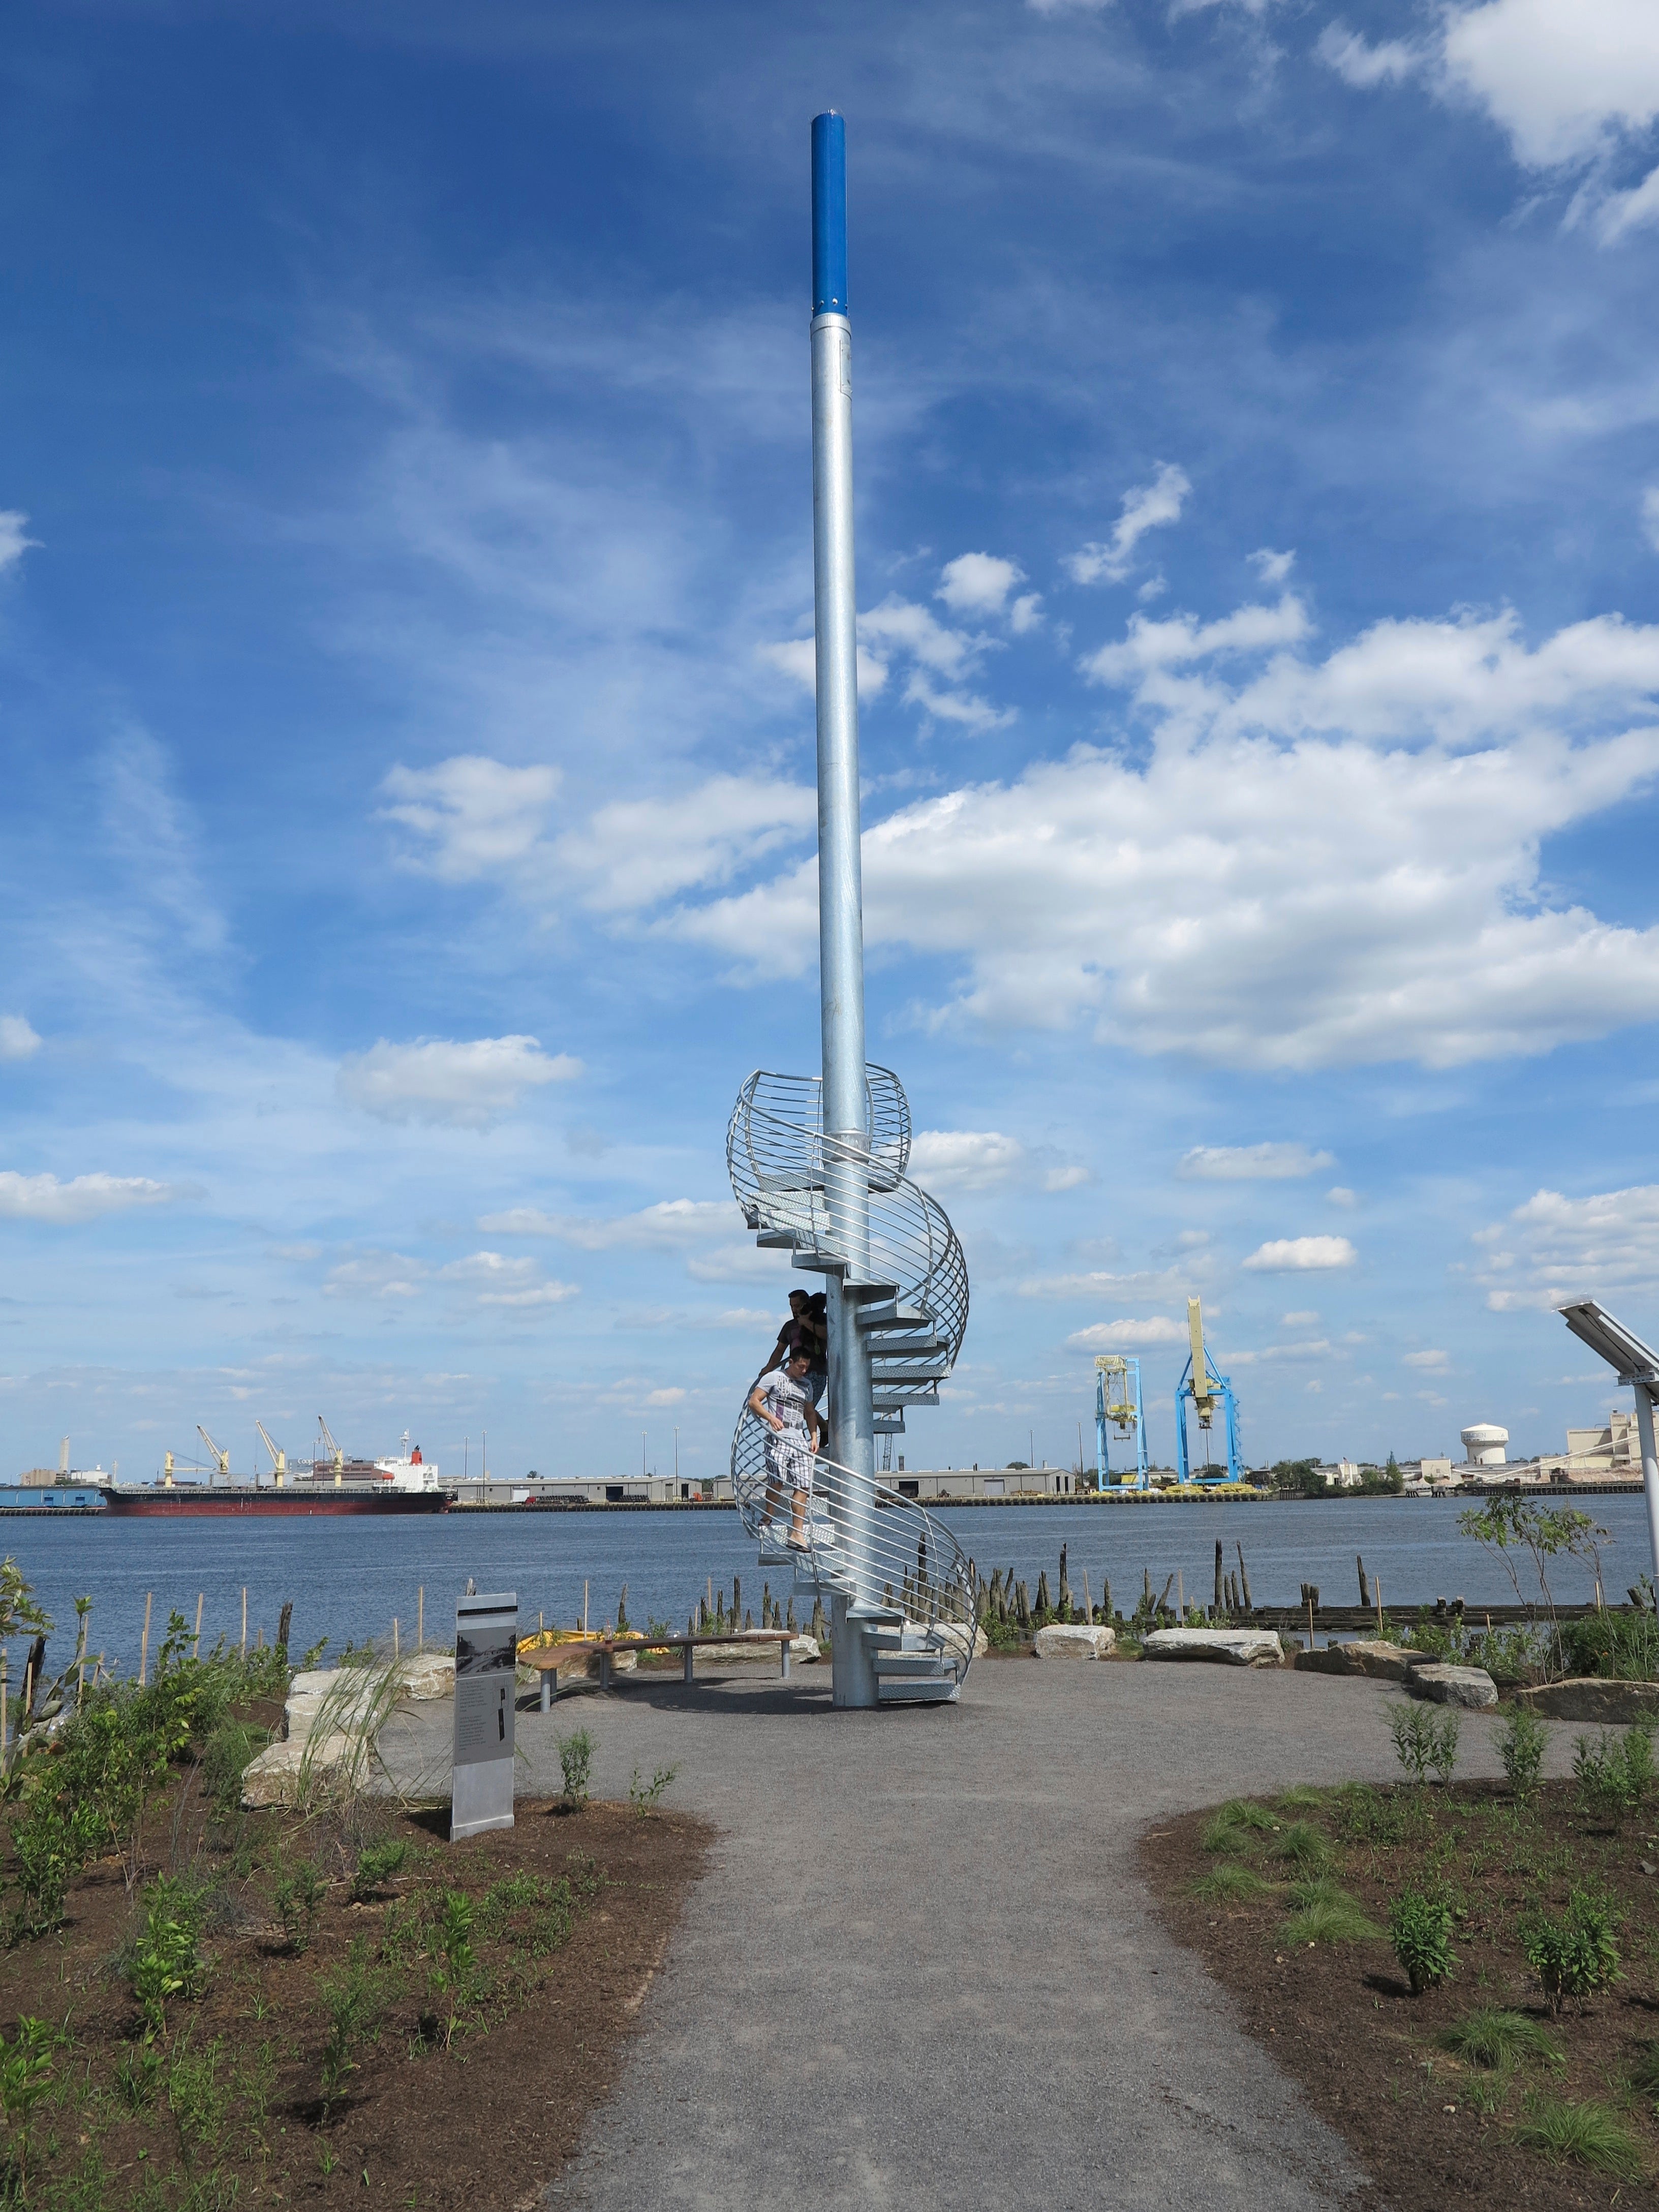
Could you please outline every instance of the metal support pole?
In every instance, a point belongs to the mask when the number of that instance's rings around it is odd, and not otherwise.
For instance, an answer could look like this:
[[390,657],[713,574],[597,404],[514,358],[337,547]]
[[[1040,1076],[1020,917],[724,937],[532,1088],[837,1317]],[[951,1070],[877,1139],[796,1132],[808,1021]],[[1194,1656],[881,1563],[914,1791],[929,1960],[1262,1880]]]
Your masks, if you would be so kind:
[[[852,1474],[836,1512],[845,1557],[865,1556],[874,1514],[874,1438],[869,1345],[857,1322],[856,1285],[869,1281],[868,1141],[864,1007],[851,401],[851,330],[848,313],[844,122],[832,111],[816,117],[811,126],[812,310],[811,325],[823,1155],[825,1197],[835,1250],[845,1261],[844,1274],[828,1279],[829,1407],[832,1455]],[[860,1632],[838,1598],[833,1620],[834,1702],[838,1705],[874,1705],[878,1688]],[[873,1595],[859,1577],[858,1598]]]
[[1638,1376],[1634,1382],[1635,1407],[1642,1458],[1644,1495],[1648,1516],[1656,1589],[1659,1589],[1659,1455],[1656,1452],[1652,1397],[1648,1384]]

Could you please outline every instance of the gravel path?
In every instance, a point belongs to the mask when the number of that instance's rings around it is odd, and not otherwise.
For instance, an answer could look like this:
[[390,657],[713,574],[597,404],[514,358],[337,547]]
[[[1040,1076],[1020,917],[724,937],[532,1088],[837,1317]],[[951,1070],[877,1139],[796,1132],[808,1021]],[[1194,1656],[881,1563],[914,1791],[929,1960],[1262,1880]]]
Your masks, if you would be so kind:
[[[544,2200],[560,2212],[734,2211],[963,2212],[987,2202],[1054,2212],[1103,2205],[1294,2212],[1345,2202],[1362,2180],[1342,2147],[1234,2023],[1227,2000],[1158,1929],[1134,1870],[1135,1838],[1163,1816],[1237,1793],[1397,1772],[1383,1720],[1390,1690],[1365,1681],[1203,1667],[991,1661],[976,1664],[957,1707],[835,1715],[828,1706],[828,1668],[799,1669],[795,1682],[647,1683],[562,1698],[550,1718],[520,1712],[520,1790],[557,1791],[556,1735],[583,1724],[596,1733],[595,1794],[624,1797],[633,1770],[678,1765],[671,1801],[708,1816],[723,1834],[646,2005],[647,2024],[576,2161]],[[1486,1717],[1468,1715],[1463,1773],[1498,1772]],[[450,1711],[441,1706],[416,1724],[429,1756]],[[1561,1729],[1551,1763],[1565,1771],[1571,1731]]]

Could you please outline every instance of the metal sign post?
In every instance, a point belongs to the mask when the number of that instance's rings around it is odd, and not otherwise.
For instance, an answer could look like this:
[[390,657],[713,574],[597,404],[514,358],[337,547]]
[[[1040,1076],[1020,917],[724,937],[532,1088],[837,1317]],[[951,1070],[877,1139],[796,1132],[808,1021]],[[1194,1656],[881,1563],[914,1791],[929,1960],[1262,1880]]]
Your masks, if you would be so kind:
[[514,1732],[518,1603],[516,1594],[465,1595],[457,1602],[451,1839],[514,1825]]

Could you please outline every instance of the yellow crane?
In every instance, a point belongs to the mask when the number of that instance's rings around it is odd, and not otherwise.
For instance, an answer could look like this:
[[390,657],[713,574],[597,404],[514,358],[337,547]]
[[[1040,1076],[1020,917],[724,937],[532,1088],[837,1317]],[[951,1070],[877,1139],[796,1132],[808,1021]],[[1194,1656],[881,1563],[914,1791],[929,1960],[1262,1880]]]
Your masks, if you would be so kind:
[[285,1453],[274,1443],[262,1421],[256,1419],[256,1427],[272,1459],[276,1486],[280,1487],[284,1486],[288,1470]]
[[319,1413],[318,1418],[319,1432],[332,1466],[334,1483],[342,1484],[344,1456],[342,1448],[338,1446],[324,1417]]
[[198,1432],[206,1444],[216,1463],[218,1474],[228,1480],[230,1455],[228,1451],[221,1449],[203,1425],[198,1423]]

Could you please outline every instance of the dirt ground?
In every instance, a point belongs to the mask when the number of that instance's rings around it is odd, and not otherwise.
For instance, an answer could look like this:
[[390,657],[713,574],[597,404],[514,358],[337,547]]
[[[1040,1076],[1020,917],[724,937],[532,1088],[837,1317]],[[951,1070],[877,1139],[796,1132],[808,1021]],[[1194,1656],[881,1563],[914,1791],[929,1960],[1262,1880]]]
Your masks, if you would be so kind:
[[[203,1993],[169,2003],[165,2032],[148,2044],[121,1963],[139,1922],[117,1863],[96,1864],[73,1885],[63,1929],[0,1954],[0,2027],[35,2014],[61,2029],[52,2091],[34,2119],[27,2203],[59,2212],[302,2203],[419,2208],[421,2212],[528,2212],[574,2149],[591,2108],[607,2094],[689,1887],[697,1879],[710,1831],[696,1819],[614,1804],[519,1803],[515,1828],[446,1844],[447,1813],[384,1808],[375,1839],[410,1843],[411,1857],[382,1896],[352,1903],[338,1839],[268,1815],[211,1851],[212,1828],[183,1784],[148,1820],[153,1846],[213,1885]],[[372,2027],[356,2047],[355,2067],[326,2115],[319,2102],[329,1992],[352,1959],[354,1942],[377,1990]],[[431,1911],[446,1890],[465,1893],[478,1910],[472,1967],[451,2024],[449,1996],[434,1984]],[[296,1954],[272,1915],[273,1878],[307,1854],[330,1878],[307,1948]],[[538,1950],[535,1915],[485,1907],[493,1887],[523,1875],[572,1884],[568,1933]]]
[[[1264,1802],[1277,1826],[1251,1833],[1242,1849],[1216,1850],[1215,1808],[1163,1823],[1142,1838],[1139,1859],[1170,1933],[1197,1954],[1236,2001],[1241,2021],[1347,2140],[1383,2202],[1398,2212],[1442,2212],[1448,2204],[1560,2212],[1589,2207],[1659,2208],[1659,2125],[1652,2089],[1636,2086],[1644,2057],[1659,2035],[1659,1842],[1651,1804],[1617,1829],[1583,1816],[1572,1784],[1547,1784],[1534,1815],[1511,1804],[1503,1786],[1476,1783],[1441,1789],[1307,1792]],[[1392,1903],[1407,1887],[1439,1886],[1455,1907],[1453,1978],[1414,1997],[1386,1938],[1297,1946],[1284,1932],[1295,1903],[1288,1887],[1320,1859],[1306,1828],[1325,1839],[1328,1871],[1382,1930]],[[1559,1911],[1576,1884],[1601,1889],[1616,1909],[1622,1979],[1554,2020],[1522,1953],[1518,1927],[1530,1910]],[[1639,2148],[1641,2179],[1592,2172],[1516,2140],[1541,2102],[1585,2101],[1607,2107]],[[1461,2061],[1437,2039],[1480,2005],[1514,2008],[1535,2021],[1559,2042],[1564,2063],[1536,2059],[1493,2071]],[[1205,1896],[1201,1887],[1229,1858],[1271,1885],[1255,1899]],[[1286,1839],[1300,1823],[1304,1864],[1285,1863]]]

